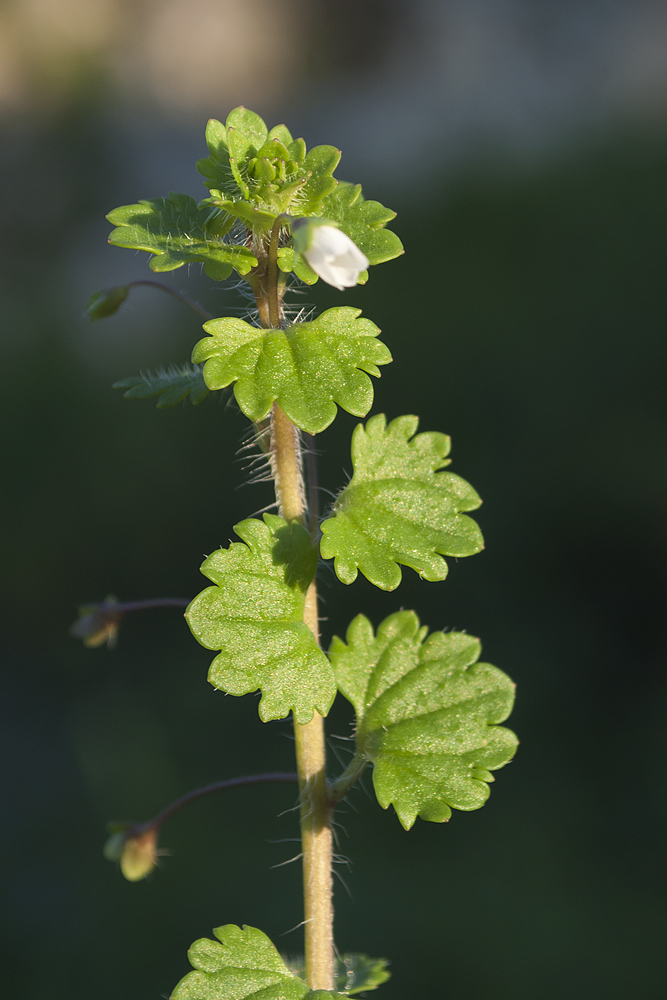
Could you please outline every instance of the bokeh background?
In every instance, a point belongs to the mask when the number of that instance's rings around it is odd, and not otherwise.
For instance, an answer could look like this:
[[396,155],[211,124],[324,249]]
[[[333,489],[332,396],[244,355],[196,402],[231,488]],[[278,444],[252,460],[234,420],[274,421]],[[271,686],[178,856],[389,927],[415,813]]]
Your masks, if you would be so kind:
[[[520,685],[513,724],[523,741],[515,762],[499,774],[484,810],[406,832],[374,803],[368,780],[340,813],[337,945],[391,958],[393,975],[383,997],[651,1000],[664,996],[665,874],[665,444],[665,228],[667,221],[667,10],[660,0],[340,0],[5,0],[0,5],[1,226],[3,521],[2,845],[3,981],[7,994],[25,1000],[110,1000],[166,997],[186,970],[188,944],[226,921],[260,926],[286,953],[300,950],[300,889],[296,853],[292,788],[241,789],[194,805],[165,826],[161,843],[172,852],[148,881],[130,886],[101,854],[107,820],[142,820],[191,787],[240,773],[293,766],[289,724],[258,722],[255,697],[225,698],[205,683],[210,655],[191,639],[178,611],[161,610],[125,620],[116,650],[87,650],[67,634],[78,605],[105,597],[193,596],[201,587],[200,558],[232,537],[232,525],[271,502],[266,484],[251,485],[237,451],[246,423],[234,406],[212,399],[159,412],[152,401],[125,401],[110,383],[160,364],[185,361],[201,332],[196,316],[165,296],[138,289],[116,317],[92,326],[83,311],[91,292],[150,274],[146,257],[106,245],[110,208],[173,190],[204,196],[193,162],[204,153],[204,123],[242,103],[314,144],[334,143],[345,151],[339,174],[396,209],[406,257],[372,270],[368,285],[343,296],[319,286],[301,297],[318,305],[355,304],[379,324],[396,360],[376,385],[376,412],[421,414],[421,427],[452,434],[454,468],[481,492],[486,552],[455,563],[445,584],[424,584],[408,571],[398,592],[383,595],[362,580],[345,589],[323,570],[325,634],[340,632],[359,609],[377,622],[400,607],[414,607],[432,628],[455,627],[483,637],[485,657],[507,670]],[[336,491],[350,470],[349,435],[356,421],[344,414],[319,438],[323,486]],[[165,277],[219,314],[242,305],[233,289],[206,282],[194,267]],[[349,754],[350,715],[342,704],[332,714],[332,756]]]

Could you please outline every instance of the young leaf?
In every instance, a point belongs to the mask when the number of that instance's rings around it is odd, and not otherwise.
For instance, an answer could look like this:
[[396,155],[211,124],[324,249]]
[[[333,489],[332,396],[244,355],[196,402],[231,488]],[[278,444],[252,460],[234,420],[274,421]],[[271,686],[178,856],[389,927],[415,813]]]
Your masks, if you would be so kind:
[[342,995],[331,991],[313,991],[289,970],[269,938],[259,930],[248,926],[240,927],[230,924],[212,930],[217,940],[200,939],[193,944],[188,953],[189,960],[195,971],[189,973],[180,981],[171,995],[170,1000],[259,1000],[317,1000]]
[[306,148],[302,138],[294,141],[285,126],[279,124],[268,133],[262,118],[244,108],[237,108],[230,113],[224,126],[214,119],[209,122],[206,133],[210,156],[199,161],[197,166],[211,192],[211,198],[205,201],[260,233],[269,231],[277,215],[287,212],[297,215],[318,215],[325,198],[335,190],[337,182],[332,176],[340,158],[340,151],[330,146],[315,147],[306,156]]
[[244,198],[249,198],[247,161],[250,155],[260,149],[267,139],[268,131],[264,121],[255,113],[241,106],[233,110],[228,116],[226,126],[230,167],[235,178],[239,189]]
[[200,403],[210,392],[204,380],[201,367],[184,366],[171,366],[153,373],[145,373],[118,381],[113,384],[113,388],[127,390],[123,393],[125,398],[139,398],[143,399],[158,396],[157,408],[169,408],[189,397],[194,406]]
[[247,227],[263,232],[268,232],[272,227],[276,217],[276,213],[267,211],[248,201],[240,199],[235,201],[225,198],[221,192],[211,188],[211,197],[202,201],[201,205],[212,205],[215,211],[238,220]]
[[325,717],[335,697],[336,687],[331,666],[303,619],[305,594],[316,570],[317,552],[311,547],[307,531],[297,523],[288,524],[280,517],[264,514],[264,523],[255,519],[244,520],[233,529],[243,541],[214,552],[202,565],[202,573],[215,584],[198,595],[187,608],[186,617],[196,639],[206,648],[221,651],[210,666],[209,681],[215,687],[233,695],[241,695],[262,689],[259,717],[264,721],[286,717],[291,710],[298,724],[309,722],[315,709]]
[[196,163],[197,170],[204,176],[207,187],[219,190],[228,196],[233,197],[239,194],[234,176],[231,170],[227,140],[226,126],[215,119],[210,119],[207,124],[205,136],[209,151],[209,157],[201,159]]
[[461,557],[479,552],[484,546],[478,525],[463,513],[480,507],[481,499],[469,484],[453,473],[437,471],[449,464],[450,439],[444,434],[431,432],[415,435],[418,425],[417,416],[399,416],[387,426],[385,415],[371,417],[365,427],[358,425],[352,437],[353,477],[337,499],[331,517],[323,522],[321,548],[323,559],[335,558],[335,571],[342,583],[353,583],[359,569],[372,583],[384,590],[394,590],[402,580],[399,563],[412,568],[428,581],[441,581],[447,576],[447,565],[442,555]]
[[234,220],[218,214],[212,217],[210,207],[205,205],[198,206],[194,199],[187,195],[171,194],[169,198],[146,200],[137,204],[119,207],[108,214],[107,219],[117,227],[110,235],[109,242],[116,246],[145,250],[154,254],[149,263],[152,270],[158,272],[173,270],[191,262],[203,262],[206,274],[214,280],[222,280],[230,275],[234,267],[240,275],[246,275],[258,261],[246,246],[226,243],[223,238]]
[[488,797],[491,772],[511,761],[518,743],[513,732],[499,725],[510,715],[514,698],[514,684],[503,672],[488,663],[477,663],[481,650],[480,641],[463,633],[433,633],[426,639],[427,627],[421,628],[415,612],[400,612],[392,615],[379,626],[375,637],[370,622],[360,614],[347,629],[346,643],[335,636],[329,652],[340,692],[353,704],[357,718],[357,752],[374,763],[373,782],[378,800],[383,809],[393,804],[401,824],[409,830],[418,815],[427,821],[444,822],[450,818],[452,808],[467,811],[480,808]]
[[[374,959],[360,953],[347,953],[338,957],[336,961],[335,988],[341,993],[347,996],[352,996],[362,992],[373,990],[388,980],[391,976],[387,969],[388,963],[386,959]],[[286,958],[286,962],[291,972],[301,978],[305,978],[305,963],[302,956],[297,959]]]
[[204,362],[204,377],[210,389],[223,388],[233,383],[237,402],[246,416],[255,421],[265,419],[276,401],[297,426],[312,434],[322,431],[334,420],[338,405],[356,415],[365,415],[373,403],[373,386],[366,372],[379,377],[378,366],[391,362],[389,350],[377,337],[380,331],[370,320],[359,318],[360,310],[349,307],[337,307],[326,311],[312,322],[298,323],[285,330],[261,329],[235,318],[214,319],[204,324],[204,330],[211,335],[195,345],[192,357],[193,362]]

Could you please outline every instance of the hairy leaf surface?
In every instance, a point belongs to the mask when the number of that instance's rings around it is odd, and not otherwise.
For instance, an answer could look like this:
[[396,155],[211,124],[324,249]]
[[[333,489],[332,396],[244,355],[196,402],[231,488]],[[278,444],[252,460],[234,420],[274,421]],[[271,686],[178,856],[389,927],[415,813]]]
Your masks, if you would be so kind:
[[345,642],[335,636],[329,651],[340,692],[353,704],[357,718],[357,752],[374,763],[373,780],[378,801],[384,809],[393,804],[402,825],[409,830],[418,815],[427,821],[444,822],[450,818],[452,808],[467,811],[480,808],[488,797],[491,772],[511,761],[518,743],[513,732],[499,725],[510,715],[514,698],[514,684],[503,672],[490,664],[477,662],[481,651],[480,641],[464,633],[434,633],[427,637],[414,612],[404,611],[391,615],[379,627],[375,636],[369,620],[359,614],[349,626]]
[[281,517],[265,514],[263,521],[248,519],[235,526],[236,533],[244,541],[216,551],[206,559],[200,569],[215,584],[198,595],[187,608],[186,617],[196,639],[206,648],[220,651],[209,669],[209,681],[215,687],[233,695],[241,695],[261,689],[260,718],[264,721],[285,717],[291,710],[300,725],[310,721],[315,709],[325,717],[337,693],[332,668],[303,619],[305,594],[316,570],[317,553],[311,546],[307,531],[297,523],[287,524]]
[[233,383],[237,402],[246,416],[255,421],[265,419],[276,401],[297,426],[312,434],[322,431],[334,420],[338,405],[356,415],[365,415],[373,403],[373,388],[368,373],[379,377],[378,366],[391,362],[390,350],[377,338],[380,331],[370,320],[359,318],[360,310],[349,307],[337,307],[326,311],[312,322],[298,323],[285,330],[262,329],[236,318],[215,319],[204,324],[204,330],[211,335],[196,344],[192,357],[194,362],[204,362],[204,377],[210,389],[223,388]]
[[113,388],[127,390],[123,393],[125,398],[138,398],[143,399],[158,396],[157,408],[169,408],[189,397],[194,406],[209,395],[210,391],[204,380],[201,367],[194,367],[187,365],[170,367],[156,372],[149,372],[123,379],[113,384]]
[[231,274],[234,267],[241,276],[246,274],[258,263],[251,251],[243,245],[232,245],[223,239],[235,220],[212,212],[207,205],[198,206],[191,196],[172,193],[169,198],[145,200],[133,205],[119,207],[108,214],[107,219],[117,227],[110,235],[109,242],[116,246],[145,250],[154,254],[149,263],[152,271],[161,272],[177,269],[187,263],[203,262],[205,273],[214,280],[222,280]]
[[195,971],[189,973],[178,983],[169,1000],[321,1000],[342,995],[331,991],[311,991],[307,984],[291,972],[268,937],[259,930],[248,926],[240,927],[230,924],[212,930],[217,940],[200,939],[193,944],[188,953],[189,960]]
[[352,440],[353,477],[336,500],[332,516],[323,522],[321,548],[323,559],[335,558],[335,571],[342,583],[353,583],[359,570],[374,584],[385,590],[394,590],[401,582],[400,564],[411,567],[428,581],[444,580],[448,566],[442,556],[464,557],[479,552],[483,547],[483,539],[477,524],[463,513],[478,508],[482,501],[469,484],[453,473],[438,471],[449,464],[450,439],[444,434],[433,432],[417,434],[418,417],[402,415],[387,425],[385,415],[377,415],[355,429]]

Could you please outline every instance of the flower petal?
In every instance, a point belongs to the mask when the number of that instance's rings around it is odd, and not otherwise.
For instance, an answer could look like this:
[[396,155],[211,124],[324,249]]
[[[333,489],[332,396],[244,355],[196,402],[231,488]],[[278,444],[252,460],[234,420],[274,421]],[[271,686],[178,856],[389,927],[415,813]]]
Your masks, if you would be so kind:
[[309,247],[302,252],[307,263],[316,274],[326,282],[339,290],[356,285],[360,274],[369,266],[368,259],[350,238],[337,227],[324,224],[311,227],[311,241]]

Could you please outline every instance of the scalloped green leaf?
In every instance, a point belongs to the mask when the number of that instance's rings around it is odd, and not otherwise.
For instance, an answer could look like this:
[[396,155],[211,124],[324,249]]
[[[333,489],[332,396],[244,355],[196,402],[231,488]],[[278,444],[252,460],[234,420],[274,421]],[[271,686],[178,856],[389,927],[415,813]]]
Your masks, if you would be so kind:
[[378,801],[383,808],[393,805],[403,827],[409,830],[417,817],[436,822],[448,821],[452,809],[468,811],[480,808],[488,797],[492,772],[510,762],[518,742],[512,731],[499,725],[511,714],[514,698],[514,685],[508,676],[490,664],[477,662],[481,651],[479,640],[464,633],[427,633],[414,612],[400,611],[384,620],[374,636],[372,625],[362,614],[355,618],[348,629],[345,642],[335,636],[329,652],[339,689],[355,708],[357,753],[374,763],[373,781]]
[[[391,231],[384,229],[385,224],[395,217],[396,213],[375,201],[365,201],[360,186],[341,181],[327,195],[319,206],[319,215],[336,223],[355,243],[367,257],[371,266],[399,257],[404,251],[400,239]],[[309,268],[302,255],[296,252],[293,247],[284,247],[279,252],[279,268],[285,272],[292,271],[307,284],[314,284],[319,277]],[[358,284],[365,284],[368,279],[368,270],[359,273]],[[312,215],[317,213],[305,210],[299,214]]]
[[[336,958],[335,988],[345,996],[352,996],[359,993],[376,989],[391,977],[387,967],[388,963],[386,959],[375,959],[361,953],[347,953]],[[302,956],[296,959],[288,958],[286,962],[290,970],[301,979],[305,979],[305,964]]]
[[399,236],[383,227],[395,217],[396,213],[375,201],[366,201],[363,196],[361,186],[341,181],[336,188],[324,201],[322,207],[322,216],[335,222],[355,243],[368,259],[371,266],[399,257],[404,251]]
[[311,991],[307,984],[291,972],[268,937],[256,928],[229,924],[212,930],[217,940],[200,939],[193,944],[188,953],[189,960],[194,969],[179,982],[171,995],[170,1000],[321,1000],[342,995],[331,991]]
[[208,680],[218,689],[237,697],[261,689],[259,716],[264,721],[286,717],[291,710],[299,725],[309,722],[315,710],[326,717],[335,696],[336,688],[331,666],[304,620],[305,594],[317,568],[317,551],[311,546],[307,530],[295,522],[289,525],[280,517],[265,514],[263,521],[248,518],[233,528],[242,541],[216,551],[205,560],[200,570],[214,584],[195,597],[186,611],[186,618],[194,636],[205,648],[221,651],[211,664]]
[[172,365],[165,369],[126,378],[113,384],[114,389],[125,389],[124,397],[144,399],[158,396],[157,408],[169,408],[189,397],[191,402],[196,406],[211,392],[204,380],[201,366],[180,365]]
[[365,415],[373,403],[373,389],[369,374],[380,376],[378,366],[391,362],[390,350],[376,338],[380,331],[370,320],[359,318],[360,310],[349,307],[338,307],[326,311],[312,322],[296,324],[285,330],[261,329],[235,318],[214,319],[204,324],[204,329],[210,336],[201,340],[195,347],[192,358],[193,362],[204,362],[204,377],[210,389],[223,388],[233,383],[237,402],[246,416],[255,421],[265,419],[276,401],[297,426],[312,434],[322,431],[334,420],[338,405],[354,415]]
[[419,422],[417,416],[400,416],[387,425],[385,416],[380,413],[355,429],[352,439],[353,477],[335,502],[332,516],[322,523],[321,555],[326,559],[334,558],[336,574],[343,583],[353,583],[359,570],[375,585],[384,590],[394,590],[401,582],[400,564],[410,567],[427,581],[440,581],[446,577],[448,568],[443,556],[462,557],[478,553],[484,546],[479,526],[464,513],[480,506],[481,500],[472,487],[454,473],[438,471],[449,463],[450,438],[438,432],[415,433]]
[[223,280],[231,274],[234,267],[241,276],[247,274],[258,261],[246,246],[226,243],[224,237],[233,221],[220,213],[212,213],[208,205],[198,205],[190,196],[171,193],[169,198],[152,199],[114,209],[106,218],[117,227],[109,236],[109,242],[117,246],[148,251],[154,255],[148,264],[154,272],[171,271],[187,263],[202,262],[207,275],[215,280]]

